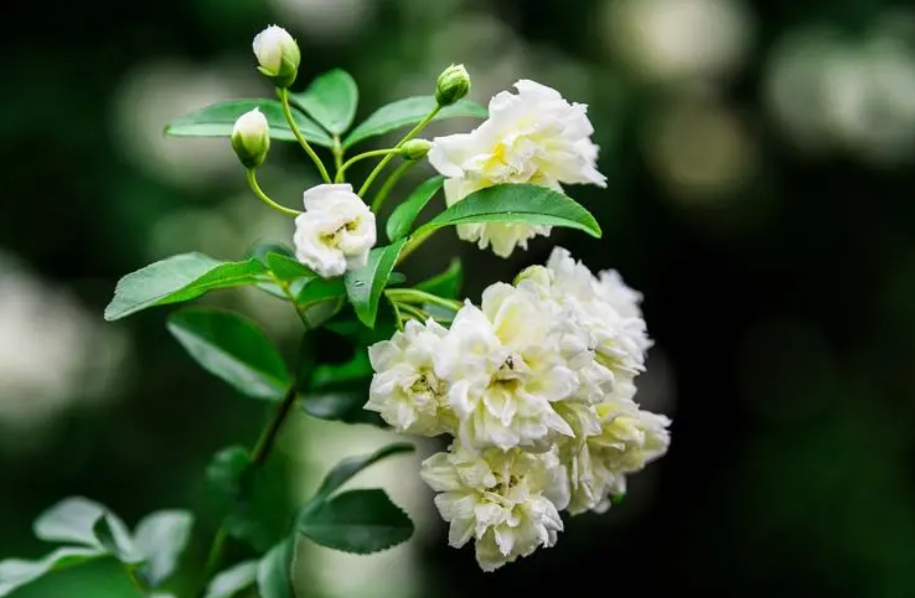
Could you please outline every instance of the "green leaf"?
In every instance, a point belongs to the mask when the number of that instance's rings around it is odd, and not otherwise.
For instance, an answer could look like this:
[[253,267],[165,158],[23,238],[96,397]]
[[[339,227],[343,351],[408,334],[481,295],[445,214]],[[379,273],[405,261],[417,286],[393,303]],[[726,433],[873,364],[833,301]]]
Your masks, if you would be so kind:
[[460,259],[454,258],[451,262],[447,270],[439,274],[416,285],[417,289],[442,297],[456,300],[459,296],[463,278],[462,265]]
[[188,352],[204,369],[228,383],[247,396],[274,401],[282,400],[291,382],[290,374],[281,356],[263,333],[248,319],[227,311],[202,308],[186,308],[171,315],[168,319],[168,329]]
[[[377,110],[351,132],[344,141],[344,148],[348,148],[362,141],[391,131],[399,128],[417,124],[421,121],[436,107],[437,103],[434,96],[417,96],[393,102]],[[474,102],[463,98],[458,102],[439,111],[434,120],[440,120],[459,117],[486,118],[488,114],[487,109]]]
[[138,551],[128,531],[122,522],[108,512],[99,518],[93,526],[93,533],[99,544],[110,554],[119,561],[126,564],[136,564],[145,561],[144,557]]
[[170,510],[153,513],[141,520],[135,531],[134,542],[138,552],[148,563],[142,570],[143,575],[152,587],[157,587],[169,578],[176,569],[180,555],[185,549],[190,538],[193,524],[193,515],[185,511]]
[[286,539],[272,548],[262,559],[259,564],[257,574],[258,588],[261,598],[295,598],[291,577],[291,571],[293,555],[292,539]]
[[210,583],[204,598],[231,598],[235,596],[240,592],[252,586],[257,580],[257,575],[259,567],[259,561],[247,561],[238,564],[218,574]]
[[429,179],[417,187],[409,197],[394,210],[387,222],[386,231],[390,241],[396,241],[408,235],[417,217],[427,204],[443,186],[444,177],[438,176]]
[[[107,509],[102,505],[94,501],[81,497],[72,497],[63,500],[42,513],[35,521],[33,527],[34,534],[40,539],[47,542],[74,543],[95,548],[100,546],[94,530],[95,523],[107,514]],[[124,528],[123,523],[119,521],[119,527]]]
[[305,305],[309,305],[344,298],[347,293],[343,276],[329,279],[317,278],[307,283],[301,290],[296,298],[297,303]]
[[355,116],[358,103],[358,90],[356,82],[349,73],[339,69],[335,69],[317,77],[304,92],[289,95],[291,102],[306,112],[329,132],[338,135],[344,133],[351,125]]
[[414,235],[418,236],[444,226],[485,222],[528,223],[534,225],[562,226],[581,230],[595,237],[601,237],[601,229],[594,218],[587,210],[570,198],[558,192],[544,187],[527,184],[501,184],[474,192],[452,206],[415,231]]
[[376,320],[379,302],[382,293],[387,284],[393,269],[407,240],[402,239],[388,246],[373,249],[369,254],[367,263],[364,267],[347,272],[345,276],[346,291],[349,299],[359,319],[369,328],[373,328]]
[[[271,138],[282,141],[297,141],[284,116],[281,103],[275,100],[263,99],[239,99],[220,102],[195,111],[170,122],[165,128],[165,135],[176,137],[231,137],[235,122],[242,115],[256,108],[264,114],[269,125]],[[330,148],[334,144],[331,138],[320,126],[299,110],[292,109],[293,117],[299,130],[310,143]]]
[[327,474],[318,490],[308,504],[312,506],[324,501],[335,491],[357,474],[373,464],[393,455],[412,452],[416,449],[412,444],[400,442],[388,445],[371,454],[354,456],[343,459]]
[[264,241],[253,244],[246,254],[247,257],[255,257],[265,265],[268,265],[267,260],[267,254],[273,253],[294,259],[294,251],[290,246],[283,244],[270,241]]
[[288,282],[301,279],[305,279],[309,281],[319,278],[317,274],[294,258],[273,252],[268,252],[265,259],[270,269],[276,277],[283,281]]
[[113,299],[106,308],[104,318],[109,321],[116,320],[150,307],[192,300],[211,290],[254,284],[264,280],[265,267],[255,257],[241,262],[223,262],[200,253],[195,252],[177,255],[149,265],[124,277],[118,282]]
[[304,512],[299,521],[299,531],[318,544],[341,551],[360,554],[368,554],[387,549],[408,540],[414,532],[414,525],[405,512],[392,502],[386,493],[380,489],[346,491],[332,499]]
[[251,467],[252,463],[248,450],[238,445],[220,450],[207,468],[206,476],[209,485],[221,499],[219,504],[226,512],[224,524],[230,536],[248,543],[258,551],[264,552],[276,543],[287,531],[295,506],[289,505],[288,490],[289,471],[282,460],[271,459],[256,469]]
[[216,454],[206,470],[206,478],[211,487],[221,495],[232,500],[236,499],[241,494],[242,478],[252,463],[249,451],[243,446],[233,446],[221,450]]
[[81,564],[105,556],[106,552],[99,548],[83,548],[70,547],[59,549],[37,561],[29,561],[18,559],[11,559],[0,562],[0,597],[5,597],[17,589],[30,583],[51,572]]
[[309,388],[304,391],[301,398],[301,406],[304,412],[316,418],[353,424],[368,424],[380,427],[388,427],[377,413],[364,409],[373,372],[365,349],[359,349],[351,360],[341,364],[321,364],[313,371]]

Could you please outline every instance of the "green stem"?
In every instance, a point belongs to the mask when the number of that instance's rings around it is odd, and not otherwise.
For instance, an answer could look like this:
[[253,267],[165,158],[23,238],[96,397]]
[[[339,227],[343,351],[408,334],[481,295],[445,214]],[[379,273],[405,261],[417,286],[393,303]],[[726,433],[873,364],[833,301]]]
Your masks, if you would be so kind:
[[372,211],[377,213],[390,192],[409,169],[416,165],[419,162],[415,160],[406,160],[397,167],[385,181],[381,188],[373,200],[371,207]]
[[332,152],[334,159],[334,163],[337,177],[335,179],[340,176],[340,172],[343,162],[344,152],[339,135],[333,135],[333,141]]
[[329,184],[332,182],[328,172],[322,161],[308,143],[298,128],[293,117],[289,103],[288,92],[287,88],[277,88],[277,93],[281,102],[284,115],[291,130],[299,143],[315,164],[319,171],[324,182]]
[[[437,105],[431,112],[406,135],[401,139],[395,147],[399,149],[405,143],[420,133],[435,117],[443,107]],[[358,195],[363,198],[374,181],[387,165],[393,158],[394,154],[389,154],[382,160],[370,174],[361,188]]]
[[302,213],[302,212],[285,207],[278,204],[265,194],[258,183],[255,169],[247,169],[247,180],[251,189],[260,200],[273,209],[285,215],[295,217]]
[[400,309],[396,301],[393,300],[388,297],[389,302],[394,312],[396,324],[398,330],[403,331],[404,327],[403,321],[404,317],[401,313]]
[[286,297],[292,305],[297,315],[305,328],[306,332],[311,330],[314,328],[308,318],[307,314],[300,306],[296,299],[291,292],[289,282],[278,279],[274,275],[274,281],[281,289]]
[[420,246],[439,229],[436,228],[428,230],[417,235],[413,235],[403,249],[398,259],[398,264],[403,261]]
[[444,307],[453,311],[458,311],[464,306],[460,301],[452,300],[441,297],[416,289],[390,289],[385,292],[390,299],[402,304],[407,303],[426,303],[435,304]]
[[138,591],[144,597],[148,596],[148,593],[144,585],[137,576],[136,571],[136,565],[125,565],[125,569],[128,575],[129,579],[131,583]]
[[[263,430],[250,455],[253,468],[262,467],[272,451],[283,425],[296,401],[297,395],[296,383],[293,379],[279,407],[267,427]],[[216,573],[220,568],[228,538],[228,532],[224,525],[221,525],[215,535],[210,547],[204,570],[204,583],[200,590],[199,596],[204,596],[207,583]]]
[[387,149],[383,149],[373,150],[354,156],[340,166],[336,174],[335,183],[339,183],[343,181],[343,177],[346,170],[353,164],[361,160],[373,157],[382,156],[386,157],[400,151],[396,148],[389,148]]
[[401,312],[406,314],[421,322],[424,322],[430,317],[428,313],[414,306],[404,303],[399,303],[398,307]]

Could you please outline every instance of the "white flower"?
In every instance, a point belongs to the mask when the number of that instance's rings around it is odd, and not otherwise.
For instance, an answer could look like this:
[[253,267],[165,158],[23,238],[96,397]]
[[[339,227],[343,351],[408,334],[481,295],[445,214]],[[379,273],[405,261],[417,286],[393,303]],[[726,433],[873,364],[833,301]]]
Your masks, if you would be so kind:
[[539,546],[550,547],[554,545],[563,526],[559,511],[565,508],[569,499],[566,474],[554,451],[538,454],[514,450],[506,452],[491,448],[480,453],[468,450],[456,443],[449,452],[435,454],[422,463],[421,476],[436,493],[435,504],[444,520],[450,523],[449,544],[459,549],[473,538],[478,562],[483,571],[492,571],[520,557],[531,555]]
[[587,116],[587,106],[578,103],[570,104],[555,90],[530,80],[521,80],[515,84],[518,94],[503,92],[496,95],[489,104],[489,118],[471,133],[436,138],[428,159],[445,177],[484,180],[491,184],[511,182],[528,182],[538,177],[566,184],[589,183],[606,186],[606,178],[596,170],[597,146],[590,140],[593,128]]
[[517,282],[520,288],[558,304],[561,315],[557,319],[565,330],[566,335],[579,338],[578,342],[595,353],[597,362],[611,371],[616,378],[629,379],[644,370],[645,353],[653,345],[647,334],[647,328],[639,306],[641,295],[625,285],[616,271],[604,271],[597,279],[583,263],[574,260],[566,249],[558,247],[551,254],[545,270],[530,270]]
[[271,77],[288,76],[291,72],[293,80],[301,59],[299,47],[290,34],[283,28],[273,25],[256,35],[253,41],[253,50],[263,73]]
[[[501,183],[527,183],[545,186],[562,192],[561,184],[591,183],[606,187],[606,178],[595,169],[598,150],[590,138],[594,131],[583,104],[570,104],[555,90],[529,80],[521,80],[515,84],[519,94],[503,92],[492,98],[489,107],[489,118],[471,133],[435,138],[428,160],[440,173],[448,178],[445,184],[446,203],[450,206],[477,190]],[[497,256],[508,257],[516,246],[526,249],[528,240],[538,235],[548,235],[551,227],[517,223],[487,223],[457,226],[460,238],[477,243],[482,250],[491,245]]]
[[670,442],[668,428],[670,421],[667,417],[640,409],[633,399],[636,390],[633,384],[628,383],[619,384],[611,396],[602,403],[592,408],[599,424],[597,430],[585,431],[573,440],[564,441],[560,453],[569,473],[571,494],[569,512],[574,515],[590,510],[601,512],[610,506],[610,497],[626,493],[626,475],[639,471],[648,464],[666,453]]
[[495,446],[505,450],[518,446],[542,448],[557,434],[571,436],[572,430],[550,403],[571,398],[577,390],[576,374],[566,365],[550,332],[551,321],[531,295],[506,284],[496,283],[485,290],[481,309],[468,303],[459,311],[436,358],[436,371],[449,381],[448,401],[459,421],[459,437],[469,447],[481,448]]
[[448,407],[446,399],[447,386],[445,381],[439,378],[434,369],[433,359],[439,350],[447,330],[430,318],[424,325],[412,320],[407,323],[403,332],[397,332],[391,340],[377,343],[369,348],[369,357],[375,372],[370,389],[370,397],[364,409],[379,412],[382,418],[398,432],[429,436],[434,436],[447,432],[452,433],[456,432],[456,420]]
[[366,264],[369,250],[375,245],[376,239],[375,215],[353,191],[350,184],[323,184],[306,191],[303,198],[306,211],[295,218],[296,228],[294,239],[297,259],[325,278],[340,276],[347,270],[361,267]]

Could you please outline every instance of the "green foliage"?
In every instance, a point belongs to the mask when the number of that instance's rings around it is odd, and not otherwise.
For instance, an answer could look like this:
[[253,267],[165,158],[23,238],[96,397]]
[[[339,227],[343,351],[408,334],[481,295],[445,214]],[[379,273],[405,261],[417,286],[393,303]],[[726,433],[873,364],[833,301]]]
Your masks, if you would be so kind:
[[59,548],[43,558],[36,561],[13,559],[0,562],[0,597],[7,596],[17,589],[35,581],[45,575],[49,573],[97,559],[106,555],[105,550],[82,547]]
[[[348,148],[367,139],[384,134],[403,127],[418,124],[438,105],[434,96],[417,96],[396,101],[380,108],[354,129],[345,139],[343,144],[344,148]],[[439,111],[434,120],[462,117],[479,118],[486,118],[488,111],[484,107],[469,100],[464,99]]]
[[131,574],[139,573],[138,579],[149,589],[156,589],[173,574],[179,556],[188,542],[193,519],[190,514],[182,511],[166,511],[154,513],[144,519],[132,535],[121,519],[96,502],[80,497],[72,497],[64,500],[44,512],[36,519],[33,528],[37,537],[45,541],[78,544],[59,548],[41,560],[31,561],[13,559],[0,562],[0,597],[5,596],[17,589],[32,582],[49,573],[104,557],[111,557],[122,563]]
[[[278,101],[265,99],[241,99],[220,102],[195,111],[171,122],[165,128],[165,135],[176,137],[231,137],[236,119],[257,107],[265,116],[269,125],[271,139],[294,142],[296,139],[283,114],[282,104]],[[319,125],[299,110],[293,109],[292,113],[295,122],[300,131],[309,142],[320,146],[329,147],[333,146],[333,140]]]
[[257,585],[261,598],[295,598],[291,577],[291,570],[295,551],[292,538],[286,538],[269,550],[259,563],[257,574]]
[[582,206],[563,194],[547,188],[528,184],[501,184],[474,192],[444,211],[416,231],[414,235],[419,236],[445,226],[485,222],[523,222],[535,225],[543,225],[567,227],[581,230],[595,237],[600,237],[602,233],[599,225],[592,215]]
[[410,196],[395,209],[387,221],[386,231],[388,238],[392,241],[398,240],[408,235],[417,217],[428,203],[442,187],[444,183],[444,177],[437,176],[429,179],[417,187]]
[[225,515],[223,525],[230,536],[250,544],[256,551],[265,551],[283,537],[293,512],[287,508],[286,471],[282,463],[272,460],[256,467],[248,450],[240,446],[233,446],[222,450],[216,454],[207,469],[207,479],[210,486],[221,500]]
[[192,300],[212,290],[252,284],[268,280],[265,266],[255,258],[239,262],[223,262],[197,252],[174,256],[149,265],[122,278],[117,285],[114,297],[105,310],[105,319],[111,322],[150,307]]
[[366,554],[386,549],[405,541],[412,535],[414,527],[408,516],[390,500],[383,490],[377,489],[348,491],[332,497],[340,487],[364,469],[389,456],[413,451],[415,447],[406,443],[395,443],[384,447],[372,454],[350,457],[343,460],[329,472],[311,500],[303,507],[298,520],[298,531],[317,543],[327,547],[347,552]]
[[204,598],[232,598],[256,583],[260,563],[256,561],[244,561],[218,574],[210,583]]
[[181,553],[190,539],[193,525],[193,516],[185,511],[169,510],[150,514],[139,522],[134,533],[134,544],[138,553],[144,557],[146,565],[139,571],[152,587],[157,587],[168,579],[176,570]]
[[293,257],[270,251],[266,254],[265,258],[268,266],[277,279],[286,282],[291,282],[300,280],[311,281],[319,276]]
[[316,418],[354,424],[363,423],[383,427],[387,427],[378,414],[364,409],[373,372],[365,348],[357,348],[354,357],[349,361],[339,364],[320,364],[316,367],[302,396],[301,406],[304,412]]
[[171,315],[168,320],[168,329],[201,367],[230,384],[240,392],[250,397],[275,401],[281,400],[291,385],[291,376],[281,356],[263,333],[249,320],[231,312],[202,308],[186,308]]
[[317,543],[330,548],[350,553],[367,554],[384,550],[406,541],[412,536],[415,527],[407,514],[391,501],[387,494],[380,489],[346,491],[327,501],[323,501],[313,508],[304,511],[299,522],[299,531]]
[[368,467],[390,456],[411,452],[415,450],[414,445],[407,443],[393,443],[382,448],[372,454],[348,457],[340,461],[327,475],[311,500],[310,504],[324,501],[334,492],[353,477]]
[[364,267],[347,272],[345,279],[347,295],[360,321],[370,328],[374,327],[381,295],[387,285],[394,267],[406,242],[406,238],[387,246],[373,249],[369,254],[367,263]]
[[455,257],[451,262],[447,270],[431,278],[417,284],[415,288],[438,296],[450,299],[458,299],[463,279],[463,271],[461,261]]
[[339,69],[335,69],[321,75],[314,80],[304,92],[290,94],[290,102],[306,112],[326,130],[332,134],[339,135],[347,131],[352,124],[358,104],[358,88],[356,82],[349,73]]

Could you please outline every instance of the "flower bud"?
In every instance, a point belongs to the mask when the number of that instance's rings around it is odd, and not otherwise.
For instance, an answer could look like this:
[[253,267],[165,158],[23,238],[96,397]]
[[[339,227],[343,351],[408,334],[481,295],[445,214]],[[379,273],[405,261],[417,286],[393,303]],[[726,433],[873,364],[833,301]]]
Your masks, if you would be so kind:
[[244,166],[250,169],[259,167],[264,161],[269,149],[270,141],[269,126],[265,115],[256,108],[240,116],[235,123],[231,139],[232,146]]
[[409,160],[419,160],[425,157],[433,146],[432,142],[424,139],[414,139],[406,142],[400,147],[401,156]]
[[253,50],[259,64],[258,69],[264,75],[274,80],[275,84],[279,87],[285,88],[290,86],[296,78],[301,58],[300,50],[296,42],[286,30],[274,25],[267,28],[257,35],[253,41]]
[[435,96],[438,105],[443,107],[451,105],[455,103],[467,95],[470,89],[471,85],[470,77],[463,65],[453,65],[443,71],[438,79]]

